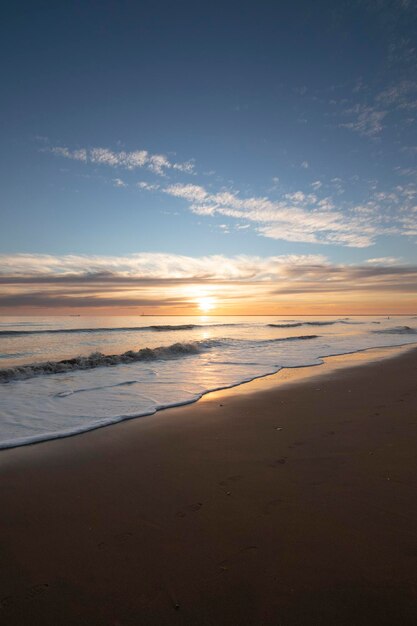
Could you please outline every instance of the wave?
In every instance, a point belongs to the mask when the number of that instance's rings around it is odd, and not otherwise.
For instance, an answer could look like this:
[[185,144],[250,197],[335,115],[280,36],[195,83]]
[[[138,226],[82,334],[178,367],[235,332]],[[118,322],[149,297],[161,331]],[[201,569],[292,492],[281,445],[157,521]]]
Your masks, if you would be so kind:
[[302,335],[300,336],[288,337],[271,339],[265,340],[265,343],[282,342],[287,342],[301,340],[307,340],[314,339],[319,337],[319,335]]
[[[51,375],[72,372],[79,370],[89,370],[101,367],[106,367],[145,361],[173,359],[191,355],[196,355],[206,351],[213,347],[227,344],[250,343],[244,340],[236,339],[209,339],[185,343],[177,343],[167,346],[162,346],[154,348],[143,348],[137,351],[130,350],[119,355],[106,355],[100,352],[95,352],[87,356],[78,356],[73,358],[56,361],[48,361],[0,369],[0,383],[6,383],[16,380],[24,380],[42,375]],[[270,339],[252,342],[258,344],[315,339],[318,335],[303,335],[299,336]]]
[[191,330],[197,327],[199,327],[199,325],[189,324],[185,324],[181,325],[152,325],[144,328],[147,330],[150,330],[158,332],[174,331]]
[[[18,337],[34,335],[73,334],[95,334],[106,333],[129,332],[141,332],[145,331],[152,332],[166,332],[187,331],[199,328],[228,327],[241,327],[248,324],[236,323],[222,323],[218,324],[200,324],[158,325],[123,327],[107,327],[85,328],[34,329],[32,330],[0,330],[0,338],[5,337]],[[279,323],[269,323],[266,327],[281,328],[293,328],[305,326],[327,326],[337,324],[362,324],[365,322],[353,321],[346,319],[341,320],[321,321],[291,321]]]
[[397,327],[393,327],[393,328],[377,330],[373,331],[374,333],[381,334],[393,334],[410,335],[417,334],[417,329],[414,329],[408,326],[399,326]]
[[337,324],[361,324],[365,322],[353,321],[349,321],[346,319],[341,320],[323,321],[306,321],[283,323],[271,323],[267,325],[268,327],[283,328],[292,328],[306,326],[327,326]]
[[157,331],[161,332],[166,331],[172,331],[191,330],[197,326],[189,323],[182,325],[169,325],[138,327],[127,327],[113,328],[109,327],[91,328],[79,328],[57,329],[16,330],[0,330],[0,337],[5,336],[21,336],[47,334],[70,334],[85,333],[89,334],[104,333],[146,331]]
[[4,383],[16,380],[22,380],[41,375],[47,375],[65,373],[81,370],[87,370],[124,364],[129,364],[141,361],[150,361],[160,359],[174,359],[189,355],[195,355],[209,349],[218,343],[213,340],[185,343],[176,343],[169,346],[162,346],[151,349],[145,348],[135,351],[131,350],[118,355],[105,355],[99,352],[95,352],[87,356],[79,356],[58,361],[49,361],[0,369],[0,382]]
[[[320,365],[325,357],[362,351],[376,347],[417,344],[417,328],[403,327],[388,329],[388,335],[370,333],[345,337],[336,336],[303,344],[304,340],[315,339],[317,335],[303,335],[292,337],[270,337],[261,341],[223,337],[219,339],[173,345],[153,350],[144,350],[109,356],[97,354],[58,362],[54,364],[37,363],[8,370],[0,370],[0,382],[14,381],[10,386],[0,385],[1,422],[0,427],[0,449],[14,447],[73,435],[144,415],[150,415],[161,409],[193,403],[208,392],[232,387],[254,379],[272,374],[283,368]],[[135,366],[79,372],[74,371],[133,362],[145,361]],[[71,374],[23,380],[44,373],[57,373],[60,367]],[[52,371],[28,371],[38,366],[50,367]],[[174,359],[178,356],[185,359],[160,361],[154,359]],[[189,354],[197,356],[187,360]]]
[[199,324],[162,325],[123,327],[75,328],[47,329],[23,330],[0,330],[0,337],[13,336],[21,336],[51,334],[72,334],[85,333],[89,334],[102,333],[129,332],[139,332],[143,331],[160,332],[166,332],[192,330],[196,328],[226,327],[235,326],[243,326],[240,324],[227,323],[229,324],[211,324],[207,325]]

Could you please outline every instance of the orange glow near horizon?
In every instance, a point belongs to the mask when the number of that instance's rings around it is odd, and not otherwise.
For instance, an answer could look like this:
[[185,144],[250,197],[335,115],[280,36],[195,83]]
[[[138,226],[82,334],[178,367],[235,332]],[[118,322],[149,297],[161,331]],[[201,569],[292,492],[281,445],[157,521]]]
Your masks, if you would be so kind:
[[75,306],[55,307],[26,307],[0,308],[0,316],[10,317],[17,316],[51,316],[69,315],[92,316],[214,316],[230,315],[241,316],[247,315],[302,316],[326,316],[371,315],[379,316],[394,315],[417,315],[417,307],[415,299],[410,299],[394,303],[390,300],[375,302],[357,302],[352,301],[336,302],[301,302],[297,304],[286,302],[254,303],[238,301],[232,304],[218,301],[207,300],[203,297],[181,306],[133,306],[129,307],[109,306],[79,307]]
[[42,297],[45,302],[56,300],[56,306],[28,304],[28,299],[25,295],[27,288],[18,283],[5,289],[13,298],[19,299],[20,294],[24,294],[25,304],[18,306],[0,307],[0,315],[6,316],[31,315],[135,315],[170,316],[205,315],[282,315],[286,316],[319,315],[415,315],[417,311],[417,298],[413,293],[396,291],[394,300],[391,292],[382,285],[371,285],[369,291],[350,289],[331,292],[328,282],[320,292],[317,284],[313,293],[309,291],[309,284],[304,291],[295,281],[291,283],[262,281],[204,283],[132,286],[123,284],[119,286],[102,284],[98,280],[97,284],[67,287],[67,292],[63,295],[55,285],[41,285],[37,288],[42,290]]

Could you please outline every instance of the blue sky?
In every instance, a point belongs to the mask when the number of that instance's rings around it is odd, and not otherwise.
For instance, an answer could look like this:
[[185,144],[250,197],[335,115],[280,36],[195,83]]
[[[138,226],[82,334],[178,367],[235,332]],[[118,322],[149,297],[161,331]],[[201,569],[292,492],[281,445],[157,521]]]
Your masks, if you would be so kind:
[[115,271],[112,259],[152,253],[200,258],[245,256],[262,260],[273,258],[311,259],[333,266],[408,266],[416,263],[417,221],[417,133],[417,3],[413,0],[359,0],[346,2],[93,2],[23,3],[9,8],[1,27],[2,120],[0,209],[1,215],[0,247],[8,273],[15,255],[30,254],[33,265],[45,255],[62,259],[72,255],[87,257],[85,271],[91,271],[91,258],[109,259],[105,271]]

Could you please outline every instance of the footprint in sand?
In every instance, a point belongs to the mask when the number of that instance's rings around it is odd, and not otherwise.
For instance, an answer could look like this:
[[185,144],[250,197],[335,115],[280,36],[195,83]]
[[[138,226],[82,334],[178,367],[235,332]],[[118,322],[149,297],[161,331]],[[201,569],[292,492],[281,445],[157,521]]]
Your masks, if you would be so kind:
[[11,595],[4,597],[0,600],[0,611],[8,611],[18,607],[21,605],[22,601],[30,601],[41,595],[49,588],[49,584],[43,583],[34,585],[15,595]]
[[276,459],[272,462],[267,464],[269,465],[268,466],[273,468],[281,466],[285,464],[286,462],[286,458],[278,458],[280,459]]
[[133,536],[132,532],[127,531],[125,532],[119,533],[112,536],[106,541],[101,542],[96,546],[100,549],[104,549],[108,547],[118,547],[122,546]]
[[43,583],[45,584],[38,584],[31,587],[27,590],[24,596],[25,601],[26,600],[30,600],[44,593],[49,586],[47,583]]
[[15,599],[14,597],[10,595],[11,596],[6,596],[0,599],[0,610],[8,610],[12,608],[15,603]]
[[263,508],[263,512],[268,515],[268,514],[272,513],[284,503],[284,499],[278,498],[280,499],[276,499],[266,502]]
[[218,483],[219,486],[227,486],[240,480],[243,477],[240,475],[232,475],[223,480]]
[[200,502],[196,502],[198,503],[191,504],[187,506],[176,514],[179,517],[183,518],[187,516],[187,514],[198,511],[202,506],[203,504]]
[[240,561],[247,555],[250,553],[255,553],[259,550],[258,546],[254,545],[250,545],[244,547],[230,557],[218,563],[218,565],[220,572],[224,572],[230,569],[230,567],[234,565]]

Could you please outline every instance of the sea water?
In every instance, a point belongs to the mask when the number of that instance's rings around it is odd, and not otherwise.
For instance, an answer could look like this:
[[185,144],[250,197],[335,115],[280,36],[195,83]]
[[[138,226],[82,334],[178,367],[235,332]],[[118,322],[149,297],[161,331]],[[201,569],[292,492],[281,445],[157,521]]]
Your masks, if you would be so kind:
[[417,317],[278,317],[149,317],[103,317],[62,316],[58,317],[42,317],[0,318],[0,449],[79,433],[128,419],[151,414],[163,408],[194,402],[207,392],[233,386],[259,377],[278,372],[281,368],[319,365],[324,357],[349,353],[377,347],[398,346],[417,342]]

